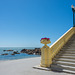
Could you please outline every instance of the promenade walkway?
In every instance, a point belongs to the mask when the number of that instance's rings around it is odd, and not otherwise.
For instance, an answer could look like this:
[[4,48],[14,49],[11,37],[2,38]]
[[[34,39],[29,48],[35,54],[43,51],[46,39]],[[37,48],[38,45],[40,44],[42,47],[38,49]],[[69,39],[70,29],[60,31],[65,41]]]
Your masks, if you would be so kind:
[[72,74],[62,73],[56,72],[41,70],[32,68],[34,67],[32,66],[35,66],[39,64],[41,59],[40,57],[33,57],[35,58],[30,58],[24,59],[14,60],[4,61],[0,62],[0,75],[70,75]]

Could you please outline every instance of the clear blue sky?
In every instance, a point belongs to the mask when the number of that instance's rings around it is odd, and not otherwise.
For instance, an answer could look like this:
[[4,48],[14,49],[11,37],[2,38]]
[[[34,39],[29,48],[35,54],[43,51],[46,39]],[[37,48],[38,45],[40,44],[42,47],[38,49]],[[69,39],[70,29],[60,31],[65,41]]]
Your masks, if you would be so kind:
[[40,43],[40,39],[44,37],[46,37],[50,38],[50,39],[52,43],[50,44],[48,45],[50,45],[54,42],[63,34],[69,29],[73,26],[73,21],[72,23],[73,17],[72,12],[71,5],[75,3],[75,0],[0,0],[0,47],[40,47],[44,46]]

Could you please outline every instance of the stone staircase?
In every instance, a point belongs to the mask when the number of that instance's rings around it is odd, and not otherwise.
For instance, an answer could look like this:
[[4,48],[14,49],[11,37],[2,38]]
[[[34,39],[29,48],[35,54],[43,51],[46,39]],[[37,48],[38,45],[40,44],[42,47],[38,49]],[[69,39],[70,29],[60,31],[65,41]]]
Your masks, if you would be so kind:
[[75,74],[75,33],[63,47],[55,57],[53,60],[53,62],[51,66],[51,70],[55,71],[62,72],[62,71]]

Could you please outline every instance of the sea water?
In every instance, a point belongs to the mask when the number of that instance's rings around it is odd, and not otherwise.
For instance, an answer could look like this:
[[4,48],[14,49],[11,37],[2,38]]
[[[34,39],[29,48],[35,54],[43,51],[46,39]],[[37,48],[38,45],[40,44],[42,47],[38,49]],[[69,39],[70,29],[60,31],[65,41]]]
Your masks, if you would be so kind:
[[[0,60],[11,60],[20,59],[27,58],[36,57],[40,57],[40,55],[29,55],[25,53],[16,54],[14,55],[10,55],[14,52],[12,51],[2,51],[5,50],[12,50],[20,52],[22,49],[35,49],[35,47],[0,47],[0,56]],[[3,53],[8,53],[8,55],[1,55],[1,54],[5,54]]]

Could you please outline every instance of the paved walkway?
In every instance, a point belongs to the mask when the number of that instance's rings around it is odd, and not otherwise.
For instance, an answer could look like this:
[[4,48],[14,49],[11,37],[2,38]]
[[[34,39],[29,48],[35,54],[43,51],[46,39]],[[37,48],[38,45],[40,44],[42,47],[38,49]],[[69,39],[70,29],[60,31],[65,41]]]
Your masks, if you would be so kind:
[[71,74],[63,73],[48,71],[36,69],[33,68],[33,66],[39,65],[40,61],[40,57],[36,57],[34,58],[29,58],[25,59],[13,60],[0,62],[0,75],[73,75]]

